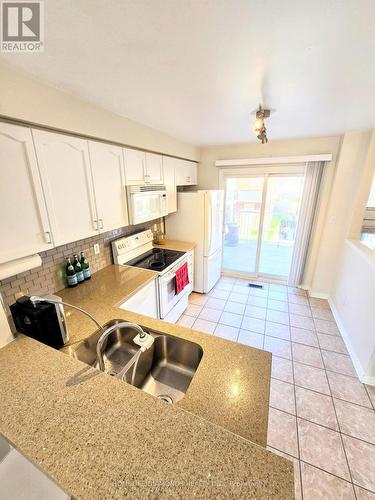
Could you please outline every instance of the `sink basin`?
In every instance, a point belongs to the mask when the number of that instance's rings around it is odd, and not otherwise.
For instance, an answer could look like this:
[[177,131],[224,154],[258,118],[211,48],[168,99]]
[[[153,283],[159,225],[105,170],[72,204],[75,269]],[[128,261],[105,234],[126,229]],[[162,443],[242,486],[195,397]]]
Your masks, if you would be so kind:
[[[149,331],[154,338],[154,343],[152,347],[140,355],[136,368],[133,386],[169,403],[177,402],[184,396],[198,367],[203,354],[202,348],[196,343],[168,335],[164,335]],[[103,358],[107,372],[115,377],[134,356],[139,348],[132,342],[137,333],[134,329],[119,327],[108,336],[103,346]],[[98,330],[84,341],[77,350],[69,354],[91,366],[98,367],[96,352],[96,344],[102,332]],[[132,383],[133,366],[123,377],[124,382]],[[104,325],[105,328],[119,323],[123,320],[114,320]]]

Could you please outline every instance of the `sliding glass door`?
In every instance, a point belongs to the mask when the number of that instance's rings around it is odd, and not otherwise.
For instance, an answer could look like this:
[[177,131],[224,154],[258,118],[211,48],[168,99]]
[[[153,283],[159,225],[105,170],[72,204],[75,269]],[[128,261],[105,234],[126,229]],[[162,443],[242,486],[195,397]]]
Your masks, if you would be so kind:
[[297,225],[303,182],[303,176],[299,174],[272,174],[231,176],[227,174],[225,178],[225,188],[226,194],[223,257],[223,270],[253,276],[261,276],[279,279],[287,279],[290,269]]

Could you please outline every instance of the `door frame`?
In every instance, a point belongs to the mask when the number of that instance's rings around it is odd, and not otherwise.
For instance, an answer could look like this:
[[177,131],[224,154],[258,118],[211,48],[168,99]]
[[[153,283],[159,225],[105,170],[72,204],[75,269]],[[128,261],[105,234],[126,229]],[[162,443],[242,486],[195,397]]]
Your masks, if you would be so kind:
[[283,277],[259,272],[259,263],[262,241],[266,197],[269,177],[277,176],[280,177],[299,176],[304,177],[306,169],[306,164],[295,164],[291,165],[285,164],[283,165],[271,165],[261,166],[257,165],[248,167],[233,168],[219,168],[219,189],[224,189],[224,211],[222,231],[222,245],[224,249],[225,222],[225,210],[227,190],[226,187],[226,180],[229,178],[264,177],[262,197],[262,204],[260,214],[260,219],[256,254],[255,269],[255,273],[250,273],[239,271],[233,271],[223,268],[224,250],[222,253],[222,274],[226,276],[232,276],[247,279],[265,279],[277,283],[286,283],[289,277]]

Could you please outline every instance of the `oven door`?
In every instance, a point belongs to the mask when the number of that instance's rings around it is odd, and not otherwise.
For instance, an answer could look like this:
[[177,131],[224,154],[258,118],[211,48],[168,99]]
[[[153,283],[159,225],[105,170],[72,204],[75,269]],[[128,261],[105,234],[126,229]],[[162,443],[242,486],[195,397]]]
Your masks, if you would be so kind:
[[130,212],[131,224],[136,225],[148,221],[157,219],[167,215],[167,195],[165,191],[151,191],[149,192],[142,192],[130,193],[130,201],[129,205]]
[[176,296],[175,271],[180,268],[185,262],[188,262],[187,258],[184,258],[175,266],[167,273],[159,278],[159,289],[160,311],[160,316],[163,320],[167,315],[177,303],[183,297],[190,294],[192,290],[191,277],[189,273],[189,279],[190,283]]

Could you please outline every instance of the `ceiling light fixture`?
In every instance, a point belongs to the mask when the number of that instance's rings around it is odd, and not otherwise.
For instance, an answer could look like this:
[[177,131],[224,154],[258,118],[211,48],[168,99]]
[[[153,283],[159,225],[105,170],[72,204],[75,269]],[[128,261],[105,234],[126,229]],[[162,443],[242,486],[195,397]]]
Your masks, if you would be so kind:
[[260,140],[262,144],[267,143],[268,141],[265,124],[265,119],[269,117],[271,112],[269,109],[263,109],[261,105],[259,105],[259,107],[257,111],[256,112],[256,119],[254,123],[253,127],[258,139]]

